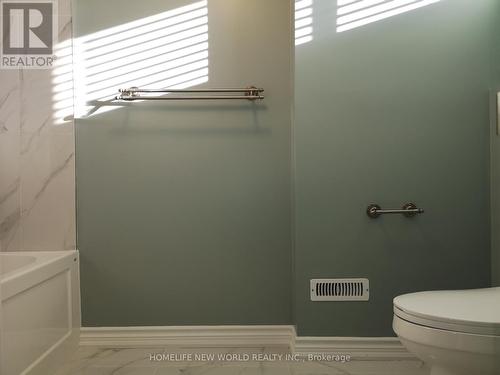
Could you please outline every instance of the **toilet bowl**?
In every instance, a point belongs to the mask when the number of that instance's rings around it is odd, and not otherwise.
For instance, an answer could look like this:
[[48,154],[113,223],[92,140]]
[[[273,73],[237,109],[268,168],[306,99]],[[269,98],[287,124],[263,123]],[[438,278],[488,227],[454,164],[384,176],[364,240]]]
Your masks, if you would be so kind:
[[418,357],[431,368],[431,375],[500,375],[500,288],[487,288],[470,290],[421,292],[404,295],[394,298],[394,307],[393,328],[404,346],[412,353]]

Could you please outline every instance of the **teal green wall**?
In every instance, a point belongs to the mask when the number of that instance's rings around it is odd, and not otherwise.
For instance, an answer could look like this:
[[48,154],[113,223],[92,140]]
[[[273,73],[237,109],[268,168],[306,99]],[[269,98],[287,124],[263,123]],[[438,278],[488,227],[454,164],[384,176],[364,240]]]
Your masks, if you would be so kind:
[[494,286],[500,286],[500,136],[497,127],[500,123],[500,112],[497,103],[497,92],[500,92],[500,3],[497,2],[496,7],[492,13],[492,17],[494,20],[494,26],[491,39],[492,51],[492,76],[491,105],[491,202],[491,220],[492,254],[492,281]]
[[[490,17],[496,9],[496,0],[448,0],[342,33],[335,31],[336,2],[318,0],[314,8],[314,41],[296,47],[295,100],[295,256],[296,272],[295,311],[299,334],[307,336],[391,336],[392,298],[401,293],[423,290],[484,287],[490,285],[489,158]],[[317,277],[368,277],[371,284],[370,302],[349,303],[314,303],[309,300],[309,279]],[[375,221],[364,215],[368,203],[377,203],[384,207],[397,207],[412,200],[427,211],[413,220],[398,216],[383,217]]]
[[[259,1],[209,0],[210,78],[207,87],[247,85],[254,82],[266,87],[266,102],[256,108],[244,105],[191,104],[131,105],[77,120],[78,246],[81,252],[83,326],[216,324],[296,324],[300,335],[337,336],[391,336],[392,298],[401,293],[428,289],[482,287],[490,284],[489,149],[489,103],[491,83],[491,17],[498,9],[495,0],[444,0],[436,4],[343,33],[335,32],[336,1],[315,0],[313,41],[295,48],[295,98],[294,139],[290,144],[291,60],[288,0]],[[169,1],[75,0],[75,35],[81,36],[189,3],[182,0]],[[309,279],[318,277],[369,277],[371,284],[371,301],[354,303],[311,303],[309,297]],[[413,200],[427,212],[411,220],[397,216],[371,221],[364,213],[369,202],[394,207]],[[290,146],[294,146],[294,164],[290,165]]]
[[[244,87],[250,84],[261,85],[266,89],[266,100],[258,105],[245,102],[205,102],[137,103],[104,113],[100,111],[87,118],[77,118],[78,246],[81,252],[83,326],[258,324],[291,324],[291,195],[290,191],[291,55],[290,5],[288,0],[230,0],[209,0],[209,81],[205,87]],[[194,1],[75,0],[75,24],[77,37],[189,4]]]

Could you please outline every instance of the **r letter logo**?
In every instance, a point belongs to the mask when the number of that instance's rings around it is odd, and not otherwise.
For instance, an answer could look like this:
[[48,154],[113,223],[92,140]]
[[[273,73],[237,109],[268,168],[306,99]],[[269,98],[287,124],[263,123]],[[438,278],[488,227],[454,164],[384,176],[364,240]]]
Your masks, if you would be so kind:
[[2,33],[1,64],[1,68],[34,68],[38,69],[43,68],[51,68],[53,61],[53,49],[55,25],[56,17],[54,17],[56,4],[50,0],[45,0],[34,2],[30,2],[15,0],[0,0],[2,25],[1,29]]

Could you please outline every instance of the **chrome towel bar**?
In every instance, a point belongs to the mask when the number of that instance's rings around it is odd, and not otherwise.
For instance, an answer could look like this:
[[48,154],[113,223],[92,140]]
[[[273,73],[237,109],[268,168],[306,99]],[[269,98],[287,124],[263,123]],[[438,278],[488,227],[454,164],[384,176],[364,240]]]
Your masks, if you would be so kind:
[[[119,89],[119,93],[115,98],[115,100],[133,101],[138,100],[236,100],[248,100],[253,101],[258,99],[260,100],[264,99],[264,89],[255,87],[242,88],[218,89],[141,89],[137,87],[132,87],[125,89]],[[150,94],[178,94],[176,95],[167,95],[153,96]],[[183,95],[185,94],[216,94],[214,95]],[[229,94],[227,95],[220,95],[222,94]]]
[[378,217],[383,214],[402,214],[407,217],[412,217],[418,214],[424,213],[424,209],[418,208],[414,203],[410,203],[405,204],[401,209],[382,209],[378,204],[372,204],[368,206],[366,212],[369,217],[374,219]]

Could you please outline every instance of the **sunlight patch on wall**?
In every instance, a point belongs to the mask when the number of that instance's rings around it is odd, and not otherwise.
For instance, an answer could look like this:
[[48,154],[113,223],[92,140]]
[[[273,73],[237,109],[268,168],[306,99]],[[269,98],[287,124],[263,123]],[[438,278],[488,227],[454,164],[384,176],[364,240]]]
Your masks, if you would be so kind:
[[72,120],[74,111],[73,71],[73,55],[72,40],[67,40],[54,46],[54,54],[56,58],[53,65],[52,72],[52,86],[53,116],[55,125],[62,125]]
[[295,45],[303,44],[309,42],[313,39],[313,0],[295,0]]
[[186,88],[208,82],[208,14],[207,1],[203,0],[189,5],[117,26],[78,38],[74,42],[75,117],[81,117],[94,113],[98,106],[101,113],[118,107],[115,106],[100,106],[113,100],[120,88],[136,87],[153,89],[168,88]]
[[426,6],[441,1],[439,0],[338,0],[337,19],[337,32],[342,32],[356,28],[381,20],[388,18]]

